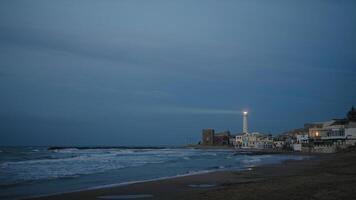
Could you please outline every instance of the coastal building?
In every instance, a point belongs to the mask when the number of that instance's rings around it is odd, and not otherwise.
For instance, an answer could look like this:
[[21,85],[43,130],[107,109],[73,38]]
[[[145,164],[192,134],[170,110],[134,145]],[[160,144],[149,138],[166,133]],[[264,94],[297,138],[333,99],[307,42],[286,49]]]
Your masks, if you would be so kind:
[[309,136],[312,140],[317,141],[331,142],[346,143],[346,141],[350,144],[355,145],[356,139],[356,110],[353,106],[350,111],[347,114],[346,118],[340,119],[335,119],[328,121],[324,122],[314,123],[313,122],[314,126],[309,129]]
[[202,144],[205,145],[213,145],[214,143],[214,137],[215,133],[214,129],[203,129],[202,134]]
[[297,144],[307,144],[309,141],[309,134],[305,133],[307,134],[300,134],[296,135],[296,140]]
[[334,119],[329,121],[323,122],[311,123],[309,130],[309,142],[313,145],[309,145],[308,151],[317,152],[315,151],[328,152],[334,152],[338,150],[343,149],[356,144],[356,111],[353,106],[347,114],[346,118],[340,119]]
[[202,134],[202,144],[205,145],[229,145],[230,143],[230,131],[226,131],[215,133],[215,130],[213,129],[203,129]]
[[323,123],[321,128],[310,128],[309,131],[310,138],[314,139],[315,140],[344,140],[346,139],[345,134],[345,130],[347,123],[347,121],[342,119],[341,120],[337,119],[335,120],[334,120]]
[[273,143],[273,148],[280,149],[284,149],[285,145],[285,141],[283,140],[274,140]]
[[[202,139],[201,144],[204,145],[212,145],[221,146],[232,145],[236,147],[237,146],[241,146],[242,142],[241,142],[235,139],[240,136],[232,135],[231,135],[230,131],[224,131],[216,133],[214,129],[209,128],[207,129],[203,129],[202,132]],[[245,112],[243,112],[243,134],[247,134],[251,139],[247,139],[247,141],[244,137],[244,142],[249,141],[253,143],[253,144],[256,142],[252,142],[255,140],[253,135],[250,136],[248,132],[248,124],[247,120],[248,114],[245,110]],[[241,134],[236,134],[239,135]]]
[[230,135],[229,140],[229,144],[235,147],[239,144],[236,143],[236,135]]
[[252,132],[254,133],[244,133],[242,136],[242,148],[255,148],[255,145],[257,141],[257,136],[260,134],[256,132]]
[[302,147],[307,145],[309,142],[309,135],[304,133],[302,134],[298,134],[296,135],[296,139],[294,143],[292,145],[294,151],[302,151]]
[[224,131],[222,132],[216,133],[214,136],[214,145],[229,145],[230,143],[230,131]]
[[262,134],[260,134],[258,138],[257,136],[257,140],[255,144],[255,148],[258,149],[272,149],[274,146],[273,138],[272,135]]
[[345,129],[346,143],[346,144],[350,144],[355,146],[356,144],[356,120],[354,121],[350,121]]
[[273,148],[274,145],[272,135],[268,135],[256,132],[251,132],[253,133],[244,133],[236,136],[235,141],[236,139],[236,148],[249,149],[262,149]]
[[279,139],[286,141],[287,144],[302,143],[300,142],[307,143],[309,136],[309,127],[311,126],[310,124],[306,124],[305,126],[304,124],[304,128],[299,128],[289,131],[283,133],[279,136]]
[[279,135],[274,138],[274,147],[278,149],[289,150],[291,150],[293,147],[293,145],[296,140],[294,135],[292,135],[288,132],[289,133],[284,133]]

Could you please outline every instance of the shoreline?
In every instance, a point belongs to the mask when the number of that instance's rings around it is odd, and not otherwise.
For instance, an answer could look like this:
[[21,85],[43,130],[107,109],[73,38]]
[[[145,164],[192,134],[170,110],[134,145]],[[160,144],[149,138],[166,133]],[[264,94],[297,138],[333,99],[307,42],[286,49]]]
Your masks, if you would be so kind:
[[206,170],[190,174],[185,174],[167,177],[164,177],[153,179],[112,184],[92,187],[78,190],[52,194],[29,197],[24,199],[97,199],[98,197],[113,196],[108,194],[135,195],[140,190],[150,194],[149,191],[143,188],[152,188],[151,192],[156,194],[147,199],[161,199],[160,194],[164,194],[162,186],[167,184],[175,187],[169,187],[168,191],[175,192],[184,192],[189,191],[189,192],[207,189],[214,189],[236,181],[235,174],[248,174],[257,170],[271,167],[276,168],[286,163],[295,162],[303,162],[311,160],[318,160],[325,155],[319,154],[314,154],[282,152],[280,153],[282,154],[304,156],[311,156],[300,160],[288,159],[279,163],[269,164],[264,164],[260,166],[236,169],[232,168],[210,170]]
[[130,181],[126,182],[118,183],[103,185],[95,186],[87,188],[75,190],[71,190],[71,191],[46,194],[36,196],[32,196],[24,198],[22,199],[40,199],[59,195],[63,195],[80,192],[84,192],[88,191],[105,189],[122,187],[127,186],[133,185],[134,184],[147,183],[151,182],[167,180],[185,177],[192,176],[208,174],[217,172],[234,171],[242,171],[249,170],[249,168],[231,169],[233,168],[222,168],[224,169],[207,170],[203,170],[191,173],[185,174],[181,174],[173,176],[162,177],[151,179],[134,181]]
[[122,197],[127,197],[137,199],[168,199],[172,200],[205,199],[209,200],[249,199],[295,199],[356,199],[356,194],[352,191],[356,191],[356,151],[331,154],[318,154],[308,159],[298,160],[287,160],[277,164],[268,164],[255,167],[251,170],[239,171],[234,170],[213,172],[169,179],[143,182],[122,186],[99,189],[55,195],[31,199],[47,199],[51,200],[64,199],[126,199]]

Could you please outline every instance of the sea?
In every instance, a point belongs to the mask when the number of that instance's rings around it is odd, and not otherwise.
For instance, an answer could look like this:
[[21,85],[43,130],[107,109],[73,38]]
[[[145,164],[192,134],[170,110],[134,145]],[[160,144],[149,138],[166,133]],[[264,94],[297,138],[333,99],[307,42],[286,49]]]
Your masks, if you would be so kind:
[[230,149],[200,149],[173,147],[144,147],[86,148],[74,148],[52,149],[48,147],[0,147],[0,199],[18,199],[76,191],[124,185],[151,180],[163,179],[224,170],[249,170],[253,167],[266,164],[273,164],[292,159],[297,160],[306,158],[305,156],[285,154],[257,155],[242,153],[237,153]]

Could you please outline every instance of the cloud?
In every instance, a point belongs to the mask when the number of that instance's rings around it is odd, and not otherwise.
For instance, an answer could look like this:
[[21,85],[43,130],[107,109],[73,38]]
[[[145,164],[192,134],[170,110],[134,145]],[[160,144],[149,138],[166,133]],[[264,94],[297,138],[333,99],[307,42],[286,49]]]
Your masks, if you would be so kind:
[[19,28],[0,26],[0,40],[3,44],[16,45],[23,46],[35,49],[55,50],[56,51],[68,52],[76,55],[97,58],[113,60],[123,60],[128,59],[127,54],[126,56],[127,48],[123,46],[111,46],[104,41],[97,38],[97,40],[92,40],[88,37],[84,37],[80,35],[72,34],[61,32],[61,33],[44,29],[34,28]]
[[[185,41],[185,38],[170,38],[170,36],[114,30],[100,31],[90,34],[83,34],[74,30],[55,30],[47,28],[6,26],[0,24],[0,44],[11,47],[16,46],[23,47],[31,51],[61,52],[92,59],[96,59],[116,63],[120,63],[120,67],[125,66],[131,66],[139,67],[139,71],[152,70],[156,70],[158,74],[171,72],[178,73],[184,69],[190,71],[194,71],[201,74],[201,70],[210,66],[220,57],[215,50],[214,46],[198,44],[193,44]],[[208,59],[206,55],[206,51],[211,52]]]

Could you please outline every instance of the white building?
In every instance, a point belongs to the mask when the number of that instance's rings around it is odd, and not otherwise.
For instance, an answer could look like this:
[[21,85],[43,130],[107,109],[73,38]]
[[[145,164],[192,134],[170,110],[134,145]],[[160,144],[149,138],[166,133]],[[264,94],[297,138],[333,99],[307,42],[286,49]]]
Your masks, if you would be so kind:
[[240,135],[237,135],[235,139],[236,141],[235,143],[237,148],[248,149],[262,149],[273,148],[273,141],[272,137],[265,134],[257,133],[259,132],[254,132],[250,133],[244,133]]
[[344,147],[348,145],[356,145],[356,111],[354,107],[347,113],[347,118],[343,119],[336,119],[325,122],[313,123],[315,126],[309,129],[309,137],[315,144],[320,145],[327,144],[331,145],[335,145],[339,147]]
[[298,144],[304,144],[308,143],[309,139],[309,135],[308,134],[304,134],[302,135],[296,135],[296,139]]
[[356,122],[350,122],[347,127],[346,127],[344,132],[345,132],[346,143],[348,144],[355,145],[356,145]]
[[275,148],[281,149],[285,146],[286,142],[282,140],[278,140],[273,142]]

